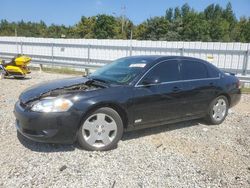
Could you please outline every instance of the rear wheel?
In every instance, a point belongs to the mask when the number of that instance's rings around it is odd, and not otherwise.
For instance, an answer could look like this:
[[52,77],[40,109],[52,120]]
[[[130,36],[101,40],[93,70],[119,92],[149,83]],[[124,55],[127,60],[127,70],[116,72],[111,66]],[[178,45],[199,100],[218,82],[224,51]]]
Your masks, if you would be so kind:
[[220,96],[218,97],[212,101],[211,105],[210,103],[208,114],[206,119],[209,121],[207,122],[214,125],[221,124],[223,122],[226,117],[228,113],[229,104],[228,103],[228,99],[224,96]]
[[86,117],[81,126],[78,132],[78,142],[81,147],[88,150],[98,150],[100,151],[113,149],[121,138],[123,133],[123,123],[121,118],[118,113],[114,110],[110,108],[104,107],[106,108],[101,108],[92,113]]

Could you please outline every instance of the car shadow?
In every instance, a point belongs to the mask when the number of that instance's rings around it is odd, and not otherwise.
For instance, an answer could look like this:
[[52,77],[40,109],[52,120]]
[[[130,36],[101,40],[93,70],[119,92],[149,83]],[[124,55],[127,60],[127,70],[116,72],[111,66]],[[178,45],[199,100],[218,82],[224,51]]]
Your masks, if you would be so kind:
[[175,130],[180,129],[186,128],[199,125],[200,124],[206,124],[206,123],[203,119],[199,119],[197,120],[192,120],[180,122],[179,123],[167,124],[159,126],[142,129],[140,129],[133,131],[125,132],[122,139],[123,141],[132,139],[136,139],[144,136],[148,136],[158,134],[163,132],[167,132]]
[[[135,139],[146,136],[154,135],[159,133],[172,131],[174,130],[186,128],[199,125],[200,124],[206,124],[205,120],[199,119],[197,120],[193,120],[170,124],[154,127],[136,130],[133,131],[125,132],[122,138],[123,142],[124,141],[132,139]],[[24,137],[24,136],[17,132],[17,137],[21,144],[28,149],[32,151],[39,152],[49,153],[56,152],[68,152],[73,151],[76,149],[83,150],[77,143],[71,144],[57,144],[41,143],[30,140]]]
[[22,78],[20,78],[16,77],[16,78],[12,76],[8,77],[3,78],[5,79],[12,80],[30,80],[31,78],[32,77],[27,77],[29,76]]
[[56,152],[68,152],[73,151],[77,148],[76,144],[58,144],[42,143],[36,142],[28,139],[21,134],[17,132],[17,137],[20,143],[26,148],[32,151],[39,152],[49,153]]

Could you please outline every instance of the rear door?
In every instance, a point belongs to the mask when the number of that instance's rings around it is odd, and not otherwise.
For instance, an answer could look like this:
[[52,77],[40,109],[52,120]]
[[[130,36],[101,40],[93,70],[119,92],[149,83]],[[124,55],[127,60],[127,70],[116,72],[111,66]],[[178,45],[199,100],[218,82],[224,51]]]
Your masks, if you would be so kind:
[[211,100],[214,96],[215,92],[216,82],[219,78],[211,78],[209,75],[208,68],[207,70],[207,65],[201,61],[193,60],[181,60],[180,62],[180,66],[181,78],[183,81],[183,90],[185,93],[186,104],[184,107],[185,115],[188,116],[196,115],[205,113]]

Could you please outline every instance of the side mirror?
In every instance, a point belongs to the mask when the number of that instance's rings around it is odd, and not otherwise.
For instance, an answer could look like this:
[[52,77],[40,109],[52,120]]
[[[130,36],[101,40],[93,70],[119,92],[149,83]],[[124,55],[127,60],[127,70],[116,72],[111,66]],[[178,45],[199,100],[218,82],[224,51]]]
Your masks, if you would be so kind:
[[159,83],[159,79],[155,77],[150,77],[152,78],[146,78],[142,81],[142,85],[146,86],[149,85],[155,84]]

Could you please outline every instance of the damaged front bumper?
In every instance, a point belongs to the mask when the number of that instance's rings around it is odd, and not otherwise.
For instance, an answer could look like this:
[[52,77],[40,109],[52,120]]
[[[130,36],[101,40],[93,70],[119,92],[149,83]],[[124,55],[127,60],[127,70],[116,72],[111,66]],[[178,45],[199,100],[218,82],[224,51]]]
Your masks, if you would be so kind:
[[24,136],[29,139],[40,142],[53,143],[73,143],[76,139],[76,135],[81,119],[81,115],[76,112],[72,111],[56,113],[43,113],[28,111],[21,106],[19,102],[17,102],[14,109],[14,113],[16,117],[16,127],[18,131]]

